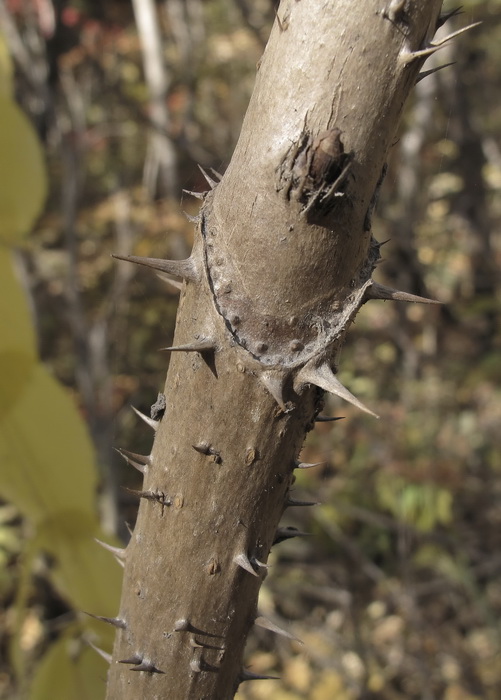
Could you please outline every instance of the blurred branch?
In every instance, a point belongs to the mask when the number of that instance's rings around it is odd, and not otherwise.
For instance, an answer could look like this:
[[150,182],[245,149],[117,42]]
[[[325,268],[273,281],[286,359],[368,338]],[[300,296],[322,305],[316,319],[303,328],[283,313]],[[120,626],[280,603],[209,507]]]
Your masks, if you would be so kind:
[[177,192],[177,159],[173,145],[167,134],[169,130],[169,117],[166,99],[170,78],[165,67],[157,13],[153,0],[132,0],[133,7],[141,45],[145,77],[150,96],[151,118],[157,129],[150,136],[144,172],[144,183],[150,193],[154,195],[158,187],[160,194],[164,193],[171,197],[175,196]]

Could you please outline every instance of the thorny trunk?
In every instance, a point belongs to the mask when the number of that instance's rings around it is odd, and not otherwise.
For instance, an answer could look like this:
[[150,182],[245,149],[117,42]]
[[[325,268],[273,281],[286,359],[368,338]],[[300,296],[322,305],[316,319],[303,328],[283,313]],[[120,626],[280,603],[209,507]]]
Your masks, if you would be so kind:
[[357,3],[350,0],[284,0],[258,70],[256,85],[235,152],[225,176],[204,196],[192,256],[181,262],[134,259],[184,280],[172,357],[165,387],[166,409],[149,422],[156,432],[151,456],[123,455],[145,474],[138,518],[128,549],[115,553],[125,560],[123,594],[118,617],[109,620],[118,630],[109,676],[108,700],[132,700],[152,698],[225,700],[232,697],[240,681],[253,678],[241,668],[245,641],[254,623],[267,625],[256,610],[258,591],[266,573],[266,562],[285,508],[295,505],[292,487],[299,450],[321,407],[324,389],[364,408],[336,378],[338,354],[345,334],[360,306],[369,299],[420,300],[373,283],[370,277],[380,252],[371,235],[371,217],[386,158],[406,98],[426,57],[438,49],[432,42],[441,0],[369,0]]

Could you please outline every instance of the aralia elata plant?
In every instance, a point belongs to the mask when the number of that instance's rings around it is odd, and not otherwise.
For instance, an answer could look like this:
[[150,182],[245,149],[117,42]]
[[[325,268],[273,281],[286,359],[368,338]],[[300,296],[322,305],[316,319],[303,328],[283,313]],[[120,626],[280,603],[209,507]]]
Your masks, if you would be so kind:
[[279,525],[285,508],[312,505],[298,499],[292,489],[295,470],[310,466],[297,461],[301,446],[322,410],[324,392],[330,392],[375,416],[337,377],[339,354],[346,332],[362,304],[374,299],[429,303],[437,302],[385,287],[371,278],[379,256],[379,245],[371,234],[371,217],[384,176],[386,159],[407,97],[416,81],[431,71],[420,72],[424,61],[460,32],[434,40],[435,32],[452,13],[440,16],[441,0],[329,0],[283,0],[257,73],[256,84],[231,163],[224,175],[206,174],[209,191],[195,194],[202,201],[191,257],[180,261],[132,257],[124,258],[183,282],[164,397],[151,416],[141,416],[155,433],[151,454],[144,456],[122,450],[124,458],[144,475],[136,526],[126,549],[112,551],[125,564],[121,607],[116,617],[102,619],[118,628],[108,678],[107,700],[168,699],[226,700],[233,697],[240,682],[260,678],[242,666],[245,641],[255,623],[277,633],[282,631],[258,612],[257,601],[272,544],[299,533]]

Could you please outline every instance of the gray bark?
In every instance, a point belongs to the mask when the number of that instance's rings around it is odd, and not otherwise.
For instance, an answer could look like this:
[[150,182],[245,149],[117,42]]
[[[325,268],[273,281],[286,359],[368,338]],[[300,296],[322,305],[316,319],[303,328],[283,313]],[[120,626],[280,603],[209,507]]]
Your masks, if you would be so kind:
[[329,390],[364,408],[339,382],[335,374],[342,340],[359,307],[370,298],[417,299],[372,283],[371,274],[380,253],[371,235],[370,219],[388,151],[405,101],[427,56],[437,49],[431,44],[441,1],[286,0],[282,4],[258,70],[256,84],[234,156],[221,182],[204,196],[194,249],[188,262],[135,260],[184,279],[171,362],[165,388],[167,408],[157,426],[151,456],[125,455],[145,473],[137,524],[126,552],[122,602],[114,623],[118,629],[108,681],[108,700],[151,698],[226,700],[249,675],[241,669],[245,642],[255,620],[258,591],[266,573],[266,562],[284,509],[294,505],[292,487],[299,450],[322,405],[323,390]]

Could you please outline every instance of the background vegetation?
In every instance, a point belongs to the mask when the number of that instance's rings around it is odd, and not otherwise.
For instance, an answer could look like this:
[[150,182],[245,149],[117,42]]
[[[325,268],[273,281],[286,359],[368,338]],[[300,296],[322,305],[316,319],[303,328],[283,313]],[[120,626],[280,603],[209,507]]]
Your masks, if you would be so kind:
[[[3,137],[0,170],[3,198],[0,297],[3,345],[0,390],[0,603],[0,698],[97,698],[104,694],[105,667],[85,641],[110,649],[110,636],[80,611],[113,616],[119,593],[119,566],[93,542],[92,536],[127,539],[137,502],[122,486],[136,487],[136,477],[112,449],[115,444],[140,453],[149,449],[151,436],[129,408],[131,403],[147,414],[162,387],[169,358],[157,350],[171,343],[176,310],[176,290],[150,274],[112,261],[110,252],[181,258],[190,250],[193,228],[182,212],[195,214],[198,203],[180,190],[204,188],[196,163],[224,171],[234,146],[275,9],[272,0],[166,0],[156,3],[161,49],[140,28],[140,5],[123,0],[0,0],[2,97],[16,110],[11,122],[5,107],[0,116]],[[382,416],[379,422],[329,398],[325,413],[346,416],[341,422],[317,424],[301,457],[323,465],[300,474],[296,493],[322,501],[319,507],[287,513],[287,522],[315,536],[291,540],[275,547],[261,603],[262,611],[303,641],[304,645],[260,631],[249,643],[247,666],[254,672],[281,676],[281,680],[242,685],[242,699],[496,700],[501,694],[501,401],[500,269],[501,179],[501,0],[466,0],[462,15],[451,20],[453,30],[479,19],[485,23],[440,52],[436,64],[455,63],[419,83],[393,150],[374,225],[377,240],[385,241],[379,281],[445,301],[441,308],[375,303],[362,310],[349,334],[341,365],[343,383]],[[31,136],[15,134],[24,127],[43,144],[48,187],[47,202],[29,237],[23,239],[43,201],[44,177],[39,155],[22,150]],[[5,216],[13,196],[24,217],[10,228]],[[75,414],[74,405],[86,422],[93,447]]]

